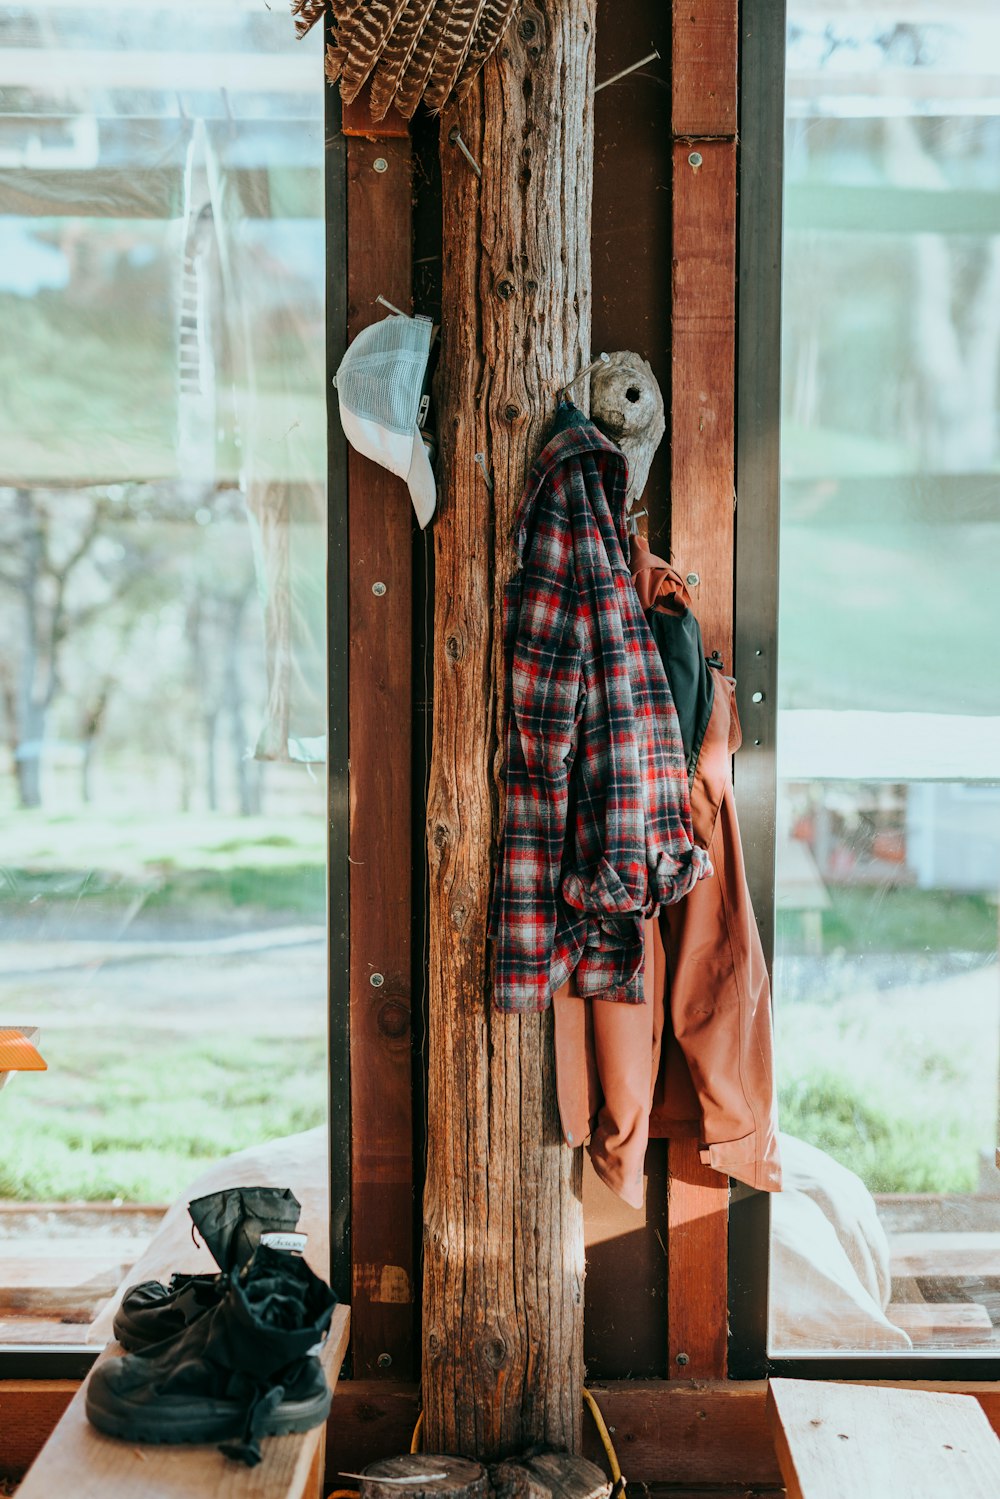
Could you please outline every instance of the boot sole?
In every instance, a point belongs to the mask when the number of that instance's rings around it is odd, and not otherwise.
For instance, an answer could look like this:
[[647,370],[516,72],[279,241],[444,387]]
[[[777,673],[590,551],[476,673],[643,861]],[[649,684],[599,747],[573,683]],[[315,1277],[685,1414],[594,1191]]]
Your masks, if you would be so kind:
[[[103,1389],[92,1382],[87,1387],[86,1414],[92,1425],[106,1435],[134,1443],[177,1445],[211,1445],[242,1436],[246,1411],[231,1402],[168,1398],[159,1400],[155,1410],[139,1411],[113,1400],[102,1402]],[[328,1391],[309,1400],[282,1402],[270,1416],[259,1435],[263,1437],[307,1432],[326,1421],[333,1399]]]

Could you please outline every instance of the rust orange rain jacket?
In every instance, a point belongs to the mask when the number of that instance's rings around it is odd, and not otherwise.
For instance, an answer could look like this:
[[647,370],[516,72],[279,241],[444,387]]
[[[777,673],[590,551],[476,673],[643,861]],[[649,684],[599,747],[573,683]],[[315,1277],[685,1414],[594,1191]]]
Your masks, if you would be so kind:
[[[628,1203],[641,1208],[644,1158],[648,1137],[697,1137],[704,1164],[762,1190],[780,1190],[769,983],[747,886],[732,783],[731,757],[741,741],[732,680],[715,671],[711,710],[690,785],[694,841],[708,853],[715,875],[697,883],[684,898],[645,923],[645,1005],[619,1005],[581,999],[572,978],[554,994],[558,1103],[565,1139],[575,1147],[590,1135],[589,1151],[599,1176]],[[686,614],[692,603],[680,574],[634,539],[629,563],[642,607]]]

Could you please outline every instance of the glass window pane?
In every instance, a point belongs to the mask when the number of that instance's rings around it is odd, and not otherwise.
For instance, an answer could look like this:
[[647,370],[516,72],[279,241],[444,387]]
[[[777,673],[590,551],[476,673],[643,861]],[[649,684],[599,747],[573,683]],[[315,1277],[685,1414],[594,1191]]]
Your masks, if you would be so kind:
[[1000,680],[993,659],[1000,633],[1000,63],[1000,18],[980,4],[910,0],[886,17],[843,3],[790,0],[787,68],[777,826],[775,1012],[788,1190],[774,1202],[770,1322],[771,1353],[939,1354],[943,1350],[996,1355],[1000,1322],[1000,1174],[996,1165],[1000,1013],[996,902],[1000,888]]
[[225,1154],[326,1125],[325,485],[326,481],[322,28],[298,42],[285,8],[243,0],[156,0],[150,5],[35,0],[0,7],[0,665],[2,860],[0,867],[0,1026],[37,1026],[48,1071],[16,1076],[0,1098],[0,1343],[82,1341],[91,1318],[155,1229],[164,1207]]

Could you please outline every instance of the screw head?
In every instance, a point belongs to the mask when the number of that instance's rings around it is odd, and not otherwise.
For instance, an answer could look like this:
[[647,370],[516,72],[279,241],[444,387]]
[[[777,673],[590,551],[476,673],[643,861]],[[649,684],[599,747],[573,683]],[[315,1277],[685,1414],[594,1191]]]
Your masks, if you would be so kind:
[[387,1368],[391,1366],[392,1362],[392,1357],[388,1352],[384,1352],[379,1354],[376,1361],[379,1368]]
[[386,584],[381,581],[375,581],[372,586],[372,594],[377,597],[382,597],[386,594],[387,590]]
[[696,572],[687,573],[685,580],[688,586],[695,587],[700,583],[700,575]]
[[379,972],[373,972],[370,976],[370,985],[374,988],[380,988],[384,986],[385,980],[384,975]]
[[763,691],[758,690],[752,693],[752,702],[755,704],[763,703],[765,695]]
[[703,162],[703,158],[700,152],[696,151],[692,151],[687,158],[690,166],[695,169],[699,168]]
[[377,157],[373,162],[373,170],[380,174],[385,173],[388,169],[388,161],[383,157]]

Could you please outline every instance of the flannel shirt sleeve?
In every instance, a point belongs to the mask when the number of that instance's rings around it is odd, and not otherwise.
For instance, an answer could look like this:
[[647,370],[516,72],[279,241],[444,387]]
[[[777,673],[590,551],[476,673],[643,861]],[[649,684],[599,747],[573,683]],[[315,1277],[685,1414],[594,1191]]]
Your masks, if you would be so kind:
[[578,603],[571,534],[565,510],[550,492],[541,497],[536,531],[522,570],[520,609],[512,657],[510,710],[523,760],[526,790],[513,831],[511,882],[517,898],[517,912],[508,944],[507,959],[515,964],[521,984],[534,993],[536,1008],[549,1004],[551,967],[560,901],[559,893],[569,810],[569,790],[583,700],[583,678],[577,628]]

